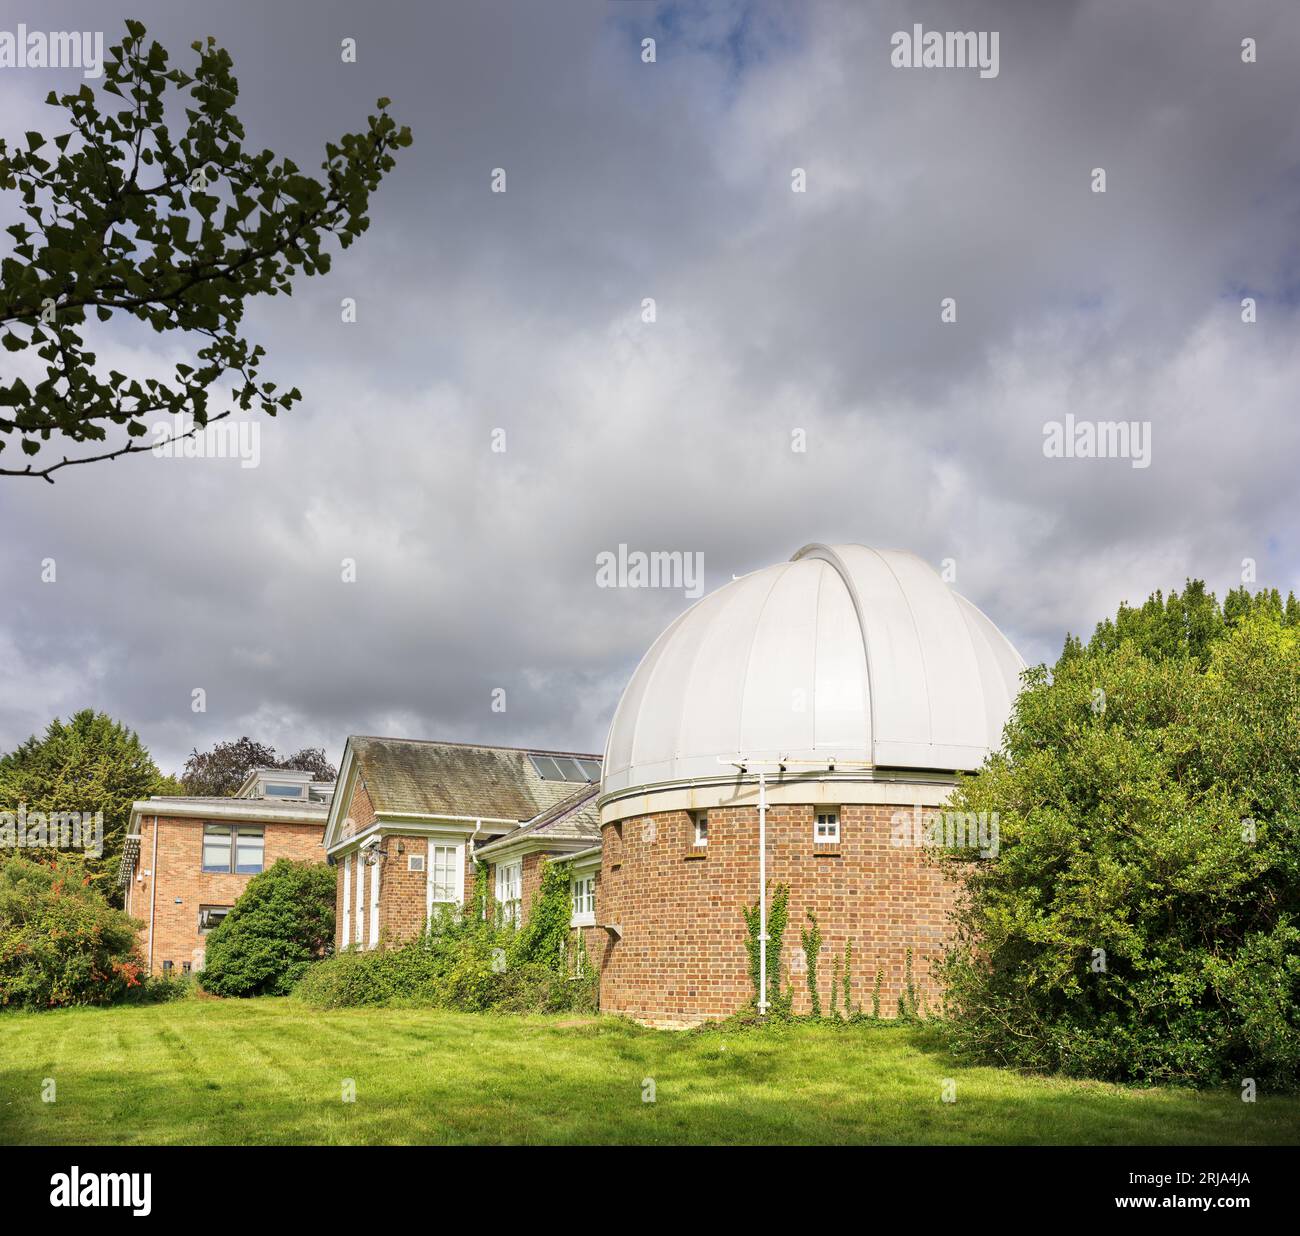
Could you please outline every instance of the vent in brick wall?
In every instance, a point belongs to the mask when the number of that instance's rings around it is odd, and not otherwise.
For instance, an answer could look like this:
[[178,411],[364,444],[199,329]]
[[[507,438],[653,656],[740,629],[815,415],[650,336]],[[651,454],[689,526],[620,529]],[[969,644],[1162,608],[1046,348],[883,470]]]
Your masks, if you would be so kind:
[[425,869],[425,856],[413,854],[408,856],[408,871],[413,872],[423,872]]

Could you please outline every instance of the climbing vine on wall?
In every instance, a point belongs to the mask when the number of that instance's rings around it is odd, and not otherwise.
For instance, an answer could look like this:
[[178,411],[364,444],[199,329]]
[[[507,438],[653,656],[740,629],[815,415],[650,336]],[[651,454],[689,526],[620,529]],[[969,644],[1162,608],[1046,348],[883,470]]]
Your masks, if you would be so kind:
[[[788,921],[789,886],[785,884],[777,884],[771,887],[771,898],[767,916],[766,968],[767,972],[767,1001],[770,1014],[781,1016],[788,1015],[791,1002],[791,993],[782,994],[780,987],[782,942]],[[760,993],[760,906],[756,903],[752,906],[742,908],[747,928],[746,946],[749,958],[750,977],[757,1005]]]
[[566,971],[566,956],[571,918],[570,865],[567,861],[543,859],[541,864],[540,885],[527,920],[514,939],[511,950],[511,961],[515,964],[535,962],[558,972]]
[[810,994],[812,1014],[816,1019],[822,1016],[817,980],[817,965],[822,939],[817,917],[813,909],[809,908],[806,913],[810,923],[810,928],[801,929],[801,939],[806,965],[807,986]]
[[488,879],[489,863],[478,859],[475,863],[473,890],[469,910],[470,915],[476,920],[483,920],[487,918],[488,893]]

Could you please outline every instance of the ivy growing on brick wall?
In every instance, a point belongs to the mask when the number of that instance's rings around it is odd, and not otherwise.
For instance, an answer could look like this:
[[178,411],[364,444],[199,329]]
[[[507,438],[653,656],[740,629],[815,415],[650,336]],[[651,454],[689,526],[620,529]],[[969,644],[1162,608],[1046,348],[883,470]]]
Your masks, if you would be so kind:
[[[782,883],[772,886],[767,918],[767,931],[766,960],[769,1014],[780,1016],[789,1015],[793,992],[782,993],[780,988],[782,943],[788,920],[789,886]],[[749,971],[757,1005],[760,992],[760,906],[756,903],[748,907],[742,907],[747,929],[746,945],[749,958]]]
[[511,949],[511,964],[538,963],[557,972],[566,971],[566,956],[571,917],[570,864],[566,861],[544,858],[541,863],[540,884],[527,921],[515,936]]
[[473,888],[470,904],[468,908],[471,917],[477,920],[483,920],[487,919],[489,864],[483,860],[476,860],[475,867]]
[[822,940],[819,924],[815,912],[810,907],[806,912],[810,923],[810,928],[801,929],[801,940],[806,963],[806,973],[808,989],[810,994],[812,1014],[815,1018],[820,1018],[822,1013],[817,981],[817,966]]

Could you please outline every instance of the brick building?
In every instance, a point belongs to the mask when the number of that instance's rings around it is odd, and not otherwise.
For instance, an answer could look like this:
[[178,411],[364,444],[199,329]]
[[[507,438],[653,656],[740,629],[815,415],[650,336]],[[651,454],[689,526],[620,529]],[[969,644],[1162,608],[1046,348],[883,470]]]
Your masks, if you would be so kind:
[[281,858],[318,862],[323,860],[323,831],[333,792],[333,783],[314,783],[310,773],[262,768],[253,770],[234,797],[158,796],[134,803],[119,873],[126,911],[143,922],[140,947],[150,973],[184,974],[202,969],[207,934],[229,911],[252,877]]
[[375,737],[353,736],[347,740],[340,767],[339,786],[326,828],[325,852],[338,869],[335,947],[369,948],[400,943],[420,933],[436,906],[464,902],[471,894],[477,861],[489,862],[489,903],[501,905],[504,916],[519,922],[528,912],[539,882],[543,856],[574,858],[574,929],[594,931],[599,832],[595,801],[599,786],[600,757],[590,754]]
[[882,1013],[891,1014],[909,982],[931,1003],[939,996],[929,971],[949,939],[949,913],[959,892],[928,859],[935,821],[979,849],[996,845],[995,821],[960,821],[942,813],[959,773],[975,770],[1000,743],[1024,662],[991,621],[913,554],[812,544],[785,562],[734,580],[684,612],[651,647],[623,692],[602,757],[563,752],[355,737],[347,743],[325,848],[338,867],[338,947],[370,948],[420,932],[436,904],[464,901],[478,860],[489,864],[489,899],[518,921],[528,914],[547,856],[570,860],[572,924],[599,970],[601,1008],[659,1025],[687,1025],[736,1013],[753,999],[743,911],[781,883],[791,890],[781,965],[798,1012],[809,1008],[799,933],[812,909],[820,925],[819,994],[825,1008],[847,945],[853,945],[849,997],[855,1008],[869,1007],[878,974]]
[[[780,957],[798,1011],[808,1011],[799,929],[816,913],[823,939],[817,974],[824,1008],[829,1002],[835,959],[854,946],[850,996],[855,1007],[869,1007],[877,972],[881,977],[882,1012],[889,1014],[905,987],[910,949],[914,987],[932,1001],[936,993],[929,969],[949,938],[948,913],[958,893],[927,860],[927,841],[959,773],[978,768],[999,744],[1024,662],[987,617],[914,555],[857,546],[807,546],[793,560],[742,576],[698,602],[664,631],[641,662],[624,693],[607,738],[600,803],[603,848],[598,917],[609,939],[601,959],[601,1008],[657,1024],[689,1024],[742,1009],[754,997],[741,907],[757,905],[764,882],[789,886],[789,922]],[[976,844],[988,847],[990,821],[947,822],[971,827]]]

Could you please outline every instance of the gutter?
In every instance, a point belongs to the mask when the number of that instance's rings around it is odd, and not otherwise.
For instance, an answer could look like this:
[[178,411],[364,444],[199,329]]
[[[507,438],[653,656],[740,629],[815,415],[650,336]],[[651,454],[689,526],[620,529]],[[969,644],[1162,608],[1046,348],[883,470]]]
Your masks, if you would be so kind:
[[156,890],[157,880],[156,869],[158,845],[158,817],[155,813],[153,820],[152,855],[150,873],[151,896],[150,905],[149,931],[148,974],[152,978],[153,970],[154,946],[155,934],[154,930],[156,902]]
[[[829,756],[812,761],[765,759],[766,764],[782,766],[778,781],[785,785],[826,781],[948,786],[955,785],[957,778],[955,770],[887,767],[864,761]],[[701,775],[628,785],[601,793],[596,802],[597,810],[626,798],[653,794],[663,790],[706,788],[743,784],[754,785],[758,779],[756,774],[742,772],[738,775]],[[730,759],[719,757],[719,762],[739,767],[757,763],[738,756]],[[811,765],[807,770],[791,768],[798,763]]]
[[133,802],[132,810],[141,814],[160,812],[170,817],[204,819],[244,819],[261,822],[302,823],[325,825],[329,811],[324,803],[314,804],[315,810],[306,810],[296,805],[290,807],[268,806],[265,801],[231,799],[227,802],[196,803],[159,797]]

